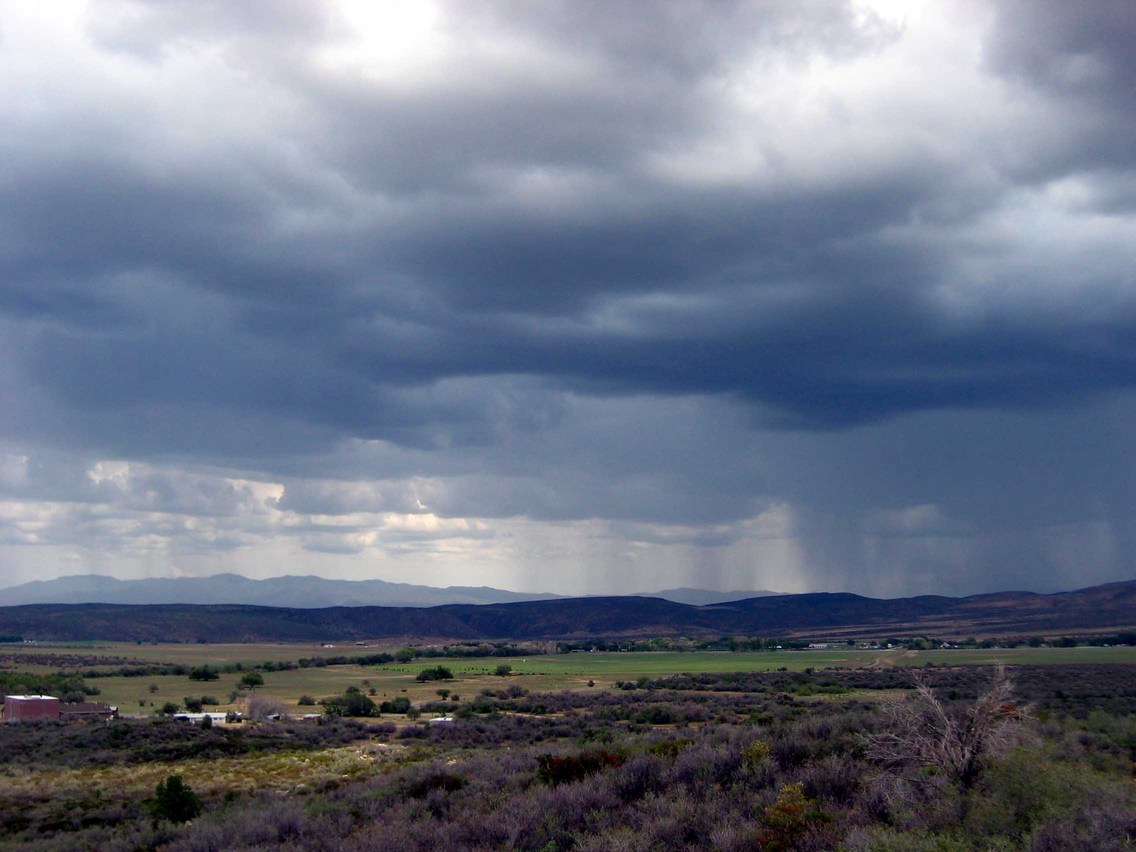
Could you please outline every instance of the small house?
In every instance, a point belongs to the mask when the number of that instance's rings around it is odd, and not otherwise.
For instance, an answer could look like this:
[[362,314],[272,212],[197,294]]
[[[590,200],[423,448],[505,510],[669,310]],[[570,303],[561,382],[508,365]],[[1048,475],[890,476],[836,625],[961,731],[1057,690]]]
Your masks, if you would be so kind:
[[208,718],[211,724],[218,724],[226,722],[228,714],[224,712],[201,712],[199,713],[176,713],[172,715],[175,720],[189,722],[196,725],[200,725],[204,724],[204,720]]

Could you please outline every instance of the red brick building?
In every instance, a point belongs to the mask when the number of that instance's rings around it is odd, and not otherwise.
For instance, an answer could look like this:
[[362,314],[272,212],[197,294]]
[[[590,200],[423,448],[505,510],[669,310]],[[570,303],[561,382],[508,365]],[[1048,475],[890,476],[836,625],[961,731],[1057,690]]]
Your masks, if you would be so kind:
[[4,722],[36,721],[41,720],[56,720],[60,718],[60,701],[57,697],[42,695],[7,695],[4,700],[2,717]]

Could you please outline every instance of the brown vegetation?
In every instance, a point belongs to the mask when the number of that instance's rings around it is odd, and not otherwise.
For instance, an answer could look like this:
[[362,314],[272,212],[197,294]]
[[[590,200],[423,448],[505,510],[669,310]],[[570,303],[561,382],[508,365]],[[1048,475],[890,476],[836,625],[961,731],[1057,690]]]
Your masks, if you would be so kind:
[[973,786],[982,770],[991,760],[1002,756],[1021,739],[1022,724],[1028,717],[1028,710],[1013,697],[1013,683],[1003,666],[997,666],[990,686],[978,699],[963,706],[948,707],[916,673],[914,677],[916,689],[912,696],[885,701],[882,706],[883,729],[867,739],[867,754],[870,759],[895,772],[917,773],[929,769],[942,773],[966,790]]

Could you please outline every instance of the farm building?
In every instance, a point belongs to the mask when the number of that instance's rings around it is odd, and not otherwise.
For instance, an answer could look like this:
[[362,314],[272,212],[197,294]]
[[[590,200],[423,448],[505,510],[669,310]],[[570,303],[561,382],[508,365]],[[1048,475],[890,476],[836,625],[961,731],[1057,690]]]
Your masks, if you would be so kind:
[[3,709],[3,722],[13,722],[47,720],[55,720],[60,718],[60,700],[56,697],[44,695],[7,695],[4,700]]
[[212,724],[224,723],[227,719],[228,714],[224,712],[202,712],[200,713],[176,713],[172,716],[175,720],[191,722],[198,725],[203,724],[207,716]]
[[45,695],[7,695],[4,700],[2,717],[4,722],[17,722],[51,720],[69,722],[95,720],[100,721],[107,721],[117,716],[117,708],[100,702],[79,702],[63,703],[56,697]]
[[101,702],[74,702],[60,704],[59,718],[63,721],[108,721],[117,716],[117,708]]

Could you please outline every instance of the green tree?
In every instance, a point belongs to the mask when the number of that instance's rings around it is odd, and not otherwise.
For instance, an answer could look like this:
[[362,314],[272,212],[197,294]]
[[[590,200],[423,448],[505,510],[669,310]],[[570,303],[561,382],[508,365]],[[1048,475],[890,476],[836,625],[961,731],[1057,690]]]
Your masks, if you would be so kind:
[[245,688],[254,689],[259,686],[263,686],[264,682],[263,676],[257,672],[249,672],[244,674],[240,680],[240,685]]
[[183,823],[195,818],[201,813],[202,807],[199,798],[180,775],[171,775],[157,784],[155,797],[151,804],[151,808],[155,821],[164,819],[176,823]]
[[329,716],[352,717],[373,717],[379,715],[379,708],[372,699],[360,692],[348,692],[341,696],[323,700],[324,712]]
[[191,668],[188,676],[191,680],[200,681],[206,681],[217,680],[219,677],[219,672],[204,664],[203,666]]
[[509,676],[512,672],[512,665],[505,663],[496,666],[495,675],[503,677]]
[[394,656],[396,660],[401,663],[406,663],[412,661],[417,655],[417,653],[413,647],[408,646],[404,646],[397,651]]
[[438,665],[421,671],[416,677],[417,682],[424,682],[434,680],[452,680],[454,676],[451,670],[444,666]]

